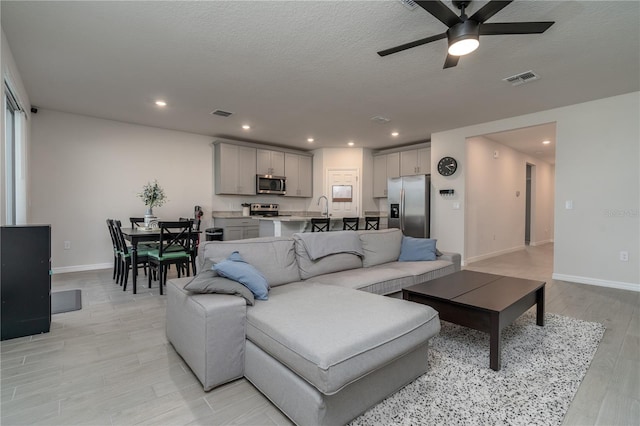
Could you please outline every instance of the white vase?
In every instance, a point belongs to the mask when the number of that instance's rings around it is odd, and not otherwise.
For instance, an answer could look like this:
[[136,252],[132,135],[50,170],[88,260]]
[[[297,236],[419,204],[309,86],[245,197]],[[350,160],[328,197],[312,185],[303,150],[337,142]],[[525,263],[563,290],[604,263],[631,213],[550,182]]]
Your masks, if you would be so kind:
[[145,210],[144,221],[145,228],[149,228],[150,227],[150,223],[154,220],[156,220],[156,218],[153,214],[152,207],[148,207],[146,211]]

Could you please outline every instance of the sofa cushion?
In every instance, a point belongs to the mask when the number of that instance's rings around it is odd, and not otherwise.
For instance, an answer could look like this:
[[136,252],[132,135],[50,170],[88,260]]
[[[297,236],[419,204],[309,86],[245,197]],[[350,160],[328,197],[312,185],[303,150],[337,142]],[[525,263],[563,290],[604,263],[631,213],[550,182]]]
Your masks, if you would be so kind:
[[452,273],[456,271],[456,266],[451,262],[447,260],[437,260],[433,261],[429,261],[401,262],[399,261],[386,264],[385,267],[399,270],[404,274],[413,276],[413,284],[422,283]]
[[337,286],[298,282],[272,289],[269,301],[261,302],[247,310],[247,338],[256,345],[288,367],[322,393],[329,395],[336,393],[345,386],[384,366],[421,345],[438,332],[440,327],[437,312],[428,306],[376,295]]
[[200,272],[184,286],[184,290],[194,293],[205,294],[209,293],[237,295],[244,298],[249,306],[254,304],[254,294],[246,287],[238,282],[219,276],[217,272],[212,269],[213,263],[211,260],[207,259]]
[[245,240],[223,241],[208,241],[200,243],[198,257],[199,271],[205,259],[223,260],[229,257],[233,251],[238,251],[244,260],[256,268],[265,278],[270,287],[298,281],[300,277],[294,247],[294,239],[286,237],[266,237]]
[[309,282],[340,286],[365,291],[371,293],[382,295],[386,295],[400,291],[404,287],[415,285],[413,274],[399,269],[387,267],[386,264],[366,268],[362,268],[343,271],[335,273],[316,276],[309,279]]
[[408,236],[403,236],[400,253],[398,260],[403,262],[408,261],[431,261],[436,260],[436,240],[427,238],[416,238]]
[[[362,258],[354,253],[344,252],[328,255],[320,258],[316,260],[312,260],[307,251],[303,242],[298,234],[294,234],[293,238],[295,242],[295,250],[301,279],[307,279],[319,275],[357,268],[362,268]],[[317,234],[323,236],[319,238],[325,243],[330,244],[334,239],[333,232]]]
[[257,269],[245,261],[237,251],[234,251],[227,260],[217,263],[213,266],[214,270],[220,275],[242,284],[249,289],[256,299],[261,300],[268,300],[268,295],[269,287],[267,281]]
[[402,237],[402,232],[396,228],[392,228],[381,230],[357,231],[361,241],[364,253],[363,264],[365,268],[389,262],[398,260],[400,252]]

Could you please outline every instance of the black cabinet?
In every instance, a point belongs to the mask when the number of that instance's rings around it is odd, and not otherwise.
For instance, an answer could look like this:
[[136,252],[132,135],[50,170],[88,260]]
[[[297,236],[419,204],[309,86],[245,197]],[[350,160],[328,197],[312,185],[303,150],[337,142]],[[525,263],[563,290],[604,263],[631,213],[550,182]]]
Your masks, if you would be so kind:
[[1,340],[42,333],[49,332],[51,320],[51,280],[50,276],[51,264],[51,227],[47,225],[27,225],[23,226],[0,226],[0,276],[1,316]]

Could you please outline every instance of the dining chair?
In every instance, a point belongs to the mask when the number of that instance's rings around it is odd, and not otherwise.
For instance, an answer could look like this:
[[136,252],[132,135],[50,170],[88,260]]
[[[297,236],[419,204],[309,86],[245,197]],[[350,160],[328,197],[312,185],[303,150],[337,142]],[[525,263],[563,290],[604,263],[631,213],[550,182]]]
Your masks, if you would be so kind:
[[343,230],[358,230],[359,224],[359,217],[343,217]]
[[365,230],[378,230],[379,226],[380,218],[376,216],[377,217],[367,216],[369,217],[365,217]]
[[179,221],[191,221],[192,225],[192,237],[191,254],[190,252],[191,258],[191,265],[194,276],[196,272],[196,260],[198,252],[200,239],[200,232],[199,234],[200,226],[200,219],[193,219],[181,217],[180,216]]
[[[144,228],[145,222],[145,218],[143,217],[130,217],[131,228]],[[150,249],[154,249],[158,247],[158,244],[154,242],[145,242],[141,244],[143,248]]]
[[113,253],[113,275],[112,279],[119,283],[120,277],[120,267],[119,269],[120,261],[119,246],[116,237],[114,227],[114,220],[108,218],[106,221],[107,226],[112,243]]
[[326,232],[330,230],[330,218],[326,217],[328,218],[311,218],[312,229],[312,232]]
[[131,225],[132,228],[143,227],[144,227],[144,217],[130,217],[130,221]]
[[[163,287],[166,282],[167,266],[174,263],[177,267],[178,278],[181,276],[181,264],[186,268],[186,276],[190,276],[189,271],[189,265],[191,262],[191,257],[193,241],[192,234],[192,220],[186,221],[160,221],[158,224],[160,231],[159,245],[158,249],[147,251],[150,270],[153,268],[157,272],[159,282],[160,294],[163,295]],[[149,286],[151,286],[151,271],[148,275]]]
[[[137,248],[136,265],[132,265],[132,258],[131,249],[127,244],[122,229],[120,220],[114,220],[114,229],[119,252],[119,263],[120,273],[119,284],[123,286],[123,291],[126,291],[128,281],[129,271],[131,269],[133,274],[137,274],[139,267],[143,267],[146,275],[147,274],[148,256],[148,249],[140,245]],[[149,281],[151,278],[151,274],[149,274]]]

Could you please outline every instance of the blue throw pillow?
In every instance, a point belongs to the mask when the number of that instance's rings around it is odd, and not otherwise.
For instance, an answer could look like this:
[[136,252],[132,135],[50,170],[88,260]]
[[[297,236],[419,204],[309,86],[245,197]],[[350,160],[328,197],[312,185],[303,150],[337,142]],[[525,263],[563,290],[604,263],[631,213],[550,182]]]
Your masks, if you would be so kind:
[[214,265],[212,269],[222,276],[241,283],[251,291],[257,300],[268,300],[268,293],[269,287],[267,282],[263,275],[254,267],[244,261],[239,252],[234,251],[227,259]]
[[403,236],[401,246],[399,261],[429,261],[436,260],[436,241],[438,240],[432,239],[418,238]]

